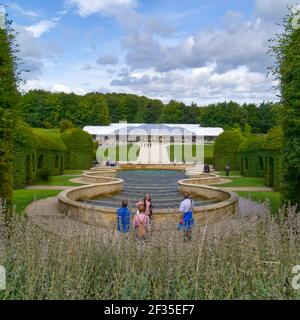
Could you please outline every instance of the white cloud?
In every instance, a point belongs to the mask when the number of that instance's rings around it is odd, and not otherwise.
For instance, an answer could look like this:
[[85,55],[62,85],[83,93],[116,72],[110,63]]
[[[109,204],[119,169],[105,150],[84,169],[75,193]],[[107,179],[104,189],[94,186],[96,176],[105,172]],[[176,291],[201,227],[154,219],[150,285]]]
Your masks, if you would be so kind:
[[132,92],[166,100],[175,99],[186,102],[190,102],[195,101],[199,103],[207,104],[210,100],[215,101],[221,101],[233,99],[240,102],[251,101],[258,102],[267,99],[274,99],[274,95],[270,90],[274,83],[263,74],[251,71],[246,67],[240,67],[220,73],[215,69],[215,65],[210,65],[206,67],[190,69],[170,71],[161,73],[151,69],[140,72],[130,73],[112,81],[110,84],[118,89],[123,87]]
[[68,13],[68,11],[64,10],[65,11],[60,11],[58,12],[56,17],[49,20],[43,20],[33,25],[25,27],[26,30],[30,32],[31,32],[34,37],[38,38],[45,33],[49,32],[49,31],[57,26],[62,17]]
[[78,14],[84,17],[97,13],[105,13],[109,12],[113,9],[122,8],[120,7],[127,8],[132,8],[136,6],[138,1],[134,0],[68,0],[67,2],[71,5],[76,7],[77,9]]
[[269,19],[275,21],[279,24],[282,20],[284,16],[288,11],[288,7],[290,7],[294,5],[299,4],[299,0],[255,0],[255,10],[256,14],[264,19]]
[[56,27],[57,24],[56,21],[50,20],[43,20],[36,24],[24,28],[28,31],[31,32],[33,36],[37,38],[41,36],[43,34],[50,31],[52,28]]
[[22,8],[19,4],[15,3],[9,3],[8,5],[10,9],[25,16],[32,17],[38,17],[39,15],[38,13],[30,9],[26,9]]

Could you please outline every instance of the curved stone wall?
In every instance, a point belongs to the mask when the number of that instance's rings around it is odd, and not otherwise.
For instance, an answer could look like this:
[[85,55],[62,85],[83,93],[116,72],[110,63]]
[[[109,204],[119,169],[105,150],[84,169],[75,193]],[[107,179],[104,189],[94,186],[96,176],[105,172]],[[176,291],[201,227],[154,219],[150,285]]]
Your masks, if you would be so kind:
[[91,183],[101,183],[106,182],[104,178],[104,180],[101,178],[106,177],[115,177],[117,173],[117,170],[109,169],[100,169],[98,170],[90,171],[85,173],[81,176],[81,180],[84,182]]
[[[63,212],[74,219],[78,219],[85,223],[99,225],[103,227],[114,227],[116,220],[116,209],[90,205],[79,201],[83,199],[87,199],[102,195],[105,196],[110,194],[122,192],[125,182],[121,179],[109,177],[105,177],[101,174],[87,173],[84,179],[90,179],[91,183],[97,182],[98,183],[85,186],[79,187],[64,191],[58,195],[59,208]],[[200,196],[209,199],[216,199],[220,201],[219,203],[194,208],[194,216],[196,223],[201,225],[214,222],[222,218],[236,213],[238,206],[238,196],[234,193],[225,191],[212,187],[205,186],[204,184],[209,182],[213,177],[210,175],[205,175],[205,177],[182,180],[178,181],[178,187],[180,192],[187,192],[192,196]],[[176,225],[179,219],[179,211],[176,209],[163,209],[154,211],[154,218],[156,227],[161,224],[162,226],[170,223]]]
[[76,187],[62,192],[58,195],[58,199],[59,209],[68,216],[72,218],[77,219],[85,223],[90,224],[94,224],[109,227],[107,226],[111,226],[111,223],[116,214],[112,215],[115,210],[106,210],[109,208],[102,209],[101,207],[89,205],[79,201],[81,200],[94,197],[103,195],[104,196],[114,193],[122,192],[124,186],[124,182],[122,179],[114,178],[103,177],[100,183],[79,187]]

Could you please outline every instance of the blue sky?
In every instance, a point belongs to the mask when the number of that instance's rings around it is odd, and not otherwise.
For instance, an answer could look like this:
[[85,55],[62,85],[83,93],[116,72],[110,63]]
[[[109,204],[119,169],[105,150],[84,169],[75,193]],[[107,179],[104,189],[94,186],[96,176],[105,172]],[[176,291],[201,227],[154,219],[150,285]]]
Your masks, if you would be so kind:
[[276,23],[280,22],[287,11],[287,6],[297,4],[294,0],[164,0],[57,0],[48,1],[27,0],[13,0],[4,4],[18,34],[17,39],[20,45],[20,57],[29,72],[22,75],[27,82],[21,86],[23,91],[39,88],[56,92],[62,91],[83,94],[92,91],[134,93],[160,99],[166,102],[172,98],[189,103],[193,101],[204,104],[231,99],[240,102],[260,102],[264,100],[275,100],[274,81],[266,76],[267,68],[273,63],[267,53],[269,40],[281,29]]

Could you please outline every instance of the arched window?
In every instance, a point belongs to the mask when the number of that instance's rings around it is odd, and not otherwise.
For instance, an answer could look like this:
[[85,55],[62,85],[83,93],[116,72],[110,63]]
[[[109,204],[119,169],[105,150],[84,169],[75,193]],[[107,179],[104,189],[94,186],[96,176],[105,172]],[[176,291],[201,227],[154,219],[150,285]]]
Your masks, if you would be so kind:
[[140,140],[140,136],[137,136],[136,138],[136,142],[139,142]]
[[171,136],[170,138],[170,142],[173,143],[175,142],[174,136]]
[[43,155],[40,155],[38,161],[38,169],[42,169],[43,167]]

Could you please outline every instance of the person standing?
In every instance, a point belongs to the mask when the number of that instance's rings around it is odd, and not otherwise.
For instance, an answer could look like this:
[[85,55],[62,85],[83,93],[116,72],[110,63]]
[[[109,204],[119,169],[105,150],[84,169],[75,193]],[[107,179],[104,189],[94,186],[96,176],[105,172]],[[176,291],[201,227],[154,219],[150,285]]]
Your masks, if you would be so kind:
[[228,177],[230,173],[230,166],[227,164],[225,168],[226,176]]
[[129,209],[128,208],[128,202],[126,201],[122,201],[122,205],[121,206],[117,211],[117,230],[122,233],[128,233],[130,230],[130,223],[131,213]]
[[142,205],[141,205],[138,210],[135,216],[134,217],[134,221],[133,221],[136,237],[139,239],[145,239],[147,234],[149,231],[149,217],[146,213],[146,208]]
[[192,226],[194,225],[193,212],[193,208],[194,204],[192,199],[190,199],[188,194],[186,193],[185,192],[184,197],[184,198],[180,205],[180,211],[181,215],[180,216],[180,220],[178,226],[178,230],[184,232],[184,241],[191,241],[192,237]]
[[136,205],[139,209],[140,206],[144,206],[145,208],[145,212],[149,217],[151,221],[152,219],[153,211],[153,207],[151,198],[150,194],[146,194],[144,198],[137,203]]

